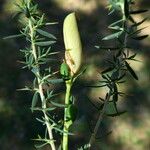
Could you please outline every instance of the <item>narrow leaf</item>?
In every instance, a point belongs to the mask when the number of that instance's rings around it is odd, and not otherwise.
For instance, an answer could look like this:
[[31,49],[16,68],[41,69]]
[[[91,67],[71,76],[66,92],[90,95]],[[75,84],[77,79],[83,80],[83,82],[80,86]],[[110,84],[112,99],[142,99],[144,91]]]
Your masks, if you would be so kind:
[[25,35],[21,34],[17,34],[15,35],[11,35],[3,38],[4,40],[9,39],[18,38],[19,37],[23,37]]
[[144,35],[142,36],[132,37],[132,39],[137,40],[142,40],[148,37],[150,35]]
[[146,28],[148,27],[144,27],[139,29],[138,29],[130,33],[129,32],[129,37],[135,34],[139,34],[140,32]]
[[119,20],[109,25],[109,27],[112,27],[123,21],[123,19],[122,19],[120,20]]
[[111,50],[117,50],[121,48],[117,47],[106,47],[96,46],[94,47],[98,49]]
[[127,112],[128,111],[121,111],[123,112],[119,112],[112,114],[107,114],[107,116],[114,117],[119,116]]
[[137,10],[133,11],[130,11],[130,14],[138,14],[147,12],[149,10]]
[[38,101],[38,92],[36,91],[33,96],[32,100],[31,109],[33,113],[33,109],[36,105]]
[[62,104],[52,101],[50,101],[51,104],[57,107],[62,107],[63,108],[68,107],[66,105]]
[[34,146],[38,149],[39,149],[47,145],[49,143],[45,143],[43,144],[37,144]]
[[51,84],[56,84],[63,83],[65,81],[62,79],[48,79],[47,82]]
[[107,28],[115,30],[119,31],[122,31],[124,29],[122,27],[118,26],[111,26]]
[[36,42],[35,44],[39,46],[48,46],[53,44],[57,42],[55,41],[45,41],[41,42]]
[[138,80],[138,78],[135,72],[134,71],[126,61],[125,60],[125,64],[128,70],[133,77],[137,80]]
[[103,38],[102,40],[110,40],[114,39],[119,38],[119,36],[124,32],[120,31],[119,32],[109,35]]
[[138,55],[136,53],[132,55],[127,58],[128,59],[132,59],[136,57],[134,56]]
[[125,0],[124,3],[124,9],[125,17],[128,18],[129,16],[129,4],[128,0]]
[[139,26],[140,25],[148,19],[146,18],[143,19],[143,20],[132,25],[132,27]]
[[103,74],[107,73],[113,70],[115,68],[112,67],[110,67],[101,72]]
[[44,36],[50,38],[55,39],[57,38],[53,35],[47,32],[40,29],[35,30],[40,34]]
[[132,16],[129,16],[129,20],[133,23],[136,23]]

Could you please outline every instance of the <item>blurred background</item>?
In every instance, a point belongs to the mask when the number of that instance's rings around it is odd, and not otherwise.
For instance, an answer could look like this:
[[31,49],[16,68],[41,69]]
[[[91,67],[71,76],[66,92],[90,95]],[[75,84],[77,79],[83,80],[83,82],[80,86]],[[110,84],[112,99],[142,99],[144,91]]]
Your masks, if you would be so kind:
[[[76,102],[79,107],[79,115],[76,121],[72,127],[72,130],[76,132],[77,136],[76,137],[71,137],[70,150],[74,150],[87,143],[89,139],[97,117],[97,110],[92,105],[90,101],[97,104],[99,100],[99,97],[104,95],[105,89],[96,89],[86,88],[86,85],[97,82],[100,78],[99,72],[104,69],[105,55],[110,55],[105,51],[97,49],[93,46],[102,44],[101,39],[111,32],[106,28],[115,18],[108,15],[107,4],[107,0],[34,0],[39,6],[39,10],[45,14],[48,21],[59,21],[58,25],[51,26],[48,30],[56,36],[58,40],[54,49],[61,51],[63,57],[64,49],[62,31],[62,26],[63,20],[68,13],[72,11],[77,11],[79,27],[83,44],[84,58],[84,63],[87,67],[87,71],[78,81],[74,87],[73,93],[76,98]],[[28,70],[21,69],[22,65],[17,62],[23,59],[19,50],[25,46],[24,40],[20,39],[4,41],[2,38],[8,35],[17,34],[19,29],[21,27],[16,18],[13,18],[13,14],[16,10],[14,3],[16,3],[20,0],[0,0],[0,150],[34,150],[34,143],[31,139],[36,137],[38,133],[42,133],[42,127],[35,119],[36,115],[31,113],[30,109],[31,103],[31,94],[27,92],[19,92],[15,90],[31,83],[33,76]],[[127,110],[127,113],[121,116],[113,118],[105,118],[97,137],[93,150],[150,150],[150,36],[144,41],[129,43],[136,49],[132,53],[137,52],[137,58],[142,62],[137,62],[131,63],[139,77],[139,81],[134,81],[130,75],[126,83],[120,87],[121,91],[128,93],[128,96],[122,97],[119,103],[120,110]],[[136,8],[150,9],[150,0],[136,0]],[[140,27],[147,27],[142,33],[150,34],[150,18]],[[144,14],[135,16],[135,20],[139,21],[146,17],[150,17],[149,12]],[[107,135],[110,131],[112,134]]]

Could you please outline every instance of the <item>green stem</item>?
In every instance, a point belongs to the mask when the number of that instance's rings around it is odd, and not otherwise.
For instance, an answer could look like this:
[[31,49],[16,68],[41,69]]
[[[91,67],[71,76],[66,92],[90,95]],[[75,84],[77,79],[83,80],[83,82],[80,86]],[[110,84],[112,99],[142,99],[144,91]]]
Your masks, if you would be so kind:
[[[30,34],[31,42],[31,46],[33,55],[36,63],[37,71],[37,75],[38,87],[39,93],[42,103],[42,107],[44,110],[47,106],[46,107],[46,102],[43,89],[43,86],[41,82],[40,75],[40,69],[38,64],[38,60],[36,48],[34,38],[34,26],[32,25],[32,21],[30,18],[29,21]],[[54,141],[52,132],[52,128],[48,120],[49,120],[49,119],[45,111],[43,111],[45,120],[45,122],[48,132],[50,140],[50,145],[52,150],[56,150],[55,144]]]
[[[64,125],[63,132],[64,130],[63,137],[63,143],[62,144],[63,150],[68,150],[68,134],[69,130],[70,122],[67,121],[67,111],[68,107],[66,107],[64,111]],[[70,102],[71,89],[72,85],[72,80],[68,80],[67,82],[66,80],[66,89],[65,104],[67,106],[69,106]]]
[[103,108],[100,112],[98,119],[95,126],[94,131],[90,138],[89,143],[90,146],[89,149],[90,150],[94,141],[96,137],[96,135],[101,124],[103,120],[105,113],[106,108],[111,96],[111,90],[110,90],[105,100]]

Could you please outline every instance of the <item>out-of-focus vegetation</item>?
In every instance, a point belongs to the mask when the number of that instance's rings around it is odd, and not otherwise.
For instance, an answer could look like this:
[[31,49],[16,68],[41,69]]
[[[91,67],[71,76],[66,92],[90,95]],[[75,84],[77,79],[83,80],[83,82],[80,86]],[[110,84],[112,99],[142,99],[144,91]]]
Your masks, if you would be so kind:
[[[1,0],[0,3],[0,150],[34,150],[33,141],[29,139],[35,138],[37,132],[42,133],[42,127],[35,122],[33,115],[30,110],[31,102],[30,95],[27,93],[17,92],[16,89],[24,87],[25,84],[30,85],[30,80],[33,76],[26,70],[20,70],[21,66],[17,61],[22,59],[19,50],[24,44],[22,39],[4,41],[2,37],[12,34],[17,34],[20,26],[15,16],[13,19],[13,14],[16,10],[13,4],[20,0]],[[77,1],[71,0],[38,0],[36,1],[39,5],[40,11],[45,13],[48,20],[53,21],[58,21],[59,25],[52,26],[48,29],[56,35],[58,39],[55,49],[62,51],[62,56],[64,52],[64,47],[62,37],[62,23],[64,18],[70,11],[75,10],[78,12],[79,26],[83,43],[85,63],[88,67],[86,73],[82,76],[74,88],[74,94],[78,102],[80,115],[71,130],[77,129],[78,138],[71,137],[72,150],[77,149],[77,144],[81,145],[87,142],[89,138],[90,132],[88,124],[88,121],[94,119],[93,114],[97,112],[92,106],[89,99],[95,103],[97,103],[99,99],[97,98],[104,94],[102,89],[98,90],[87,88],[83,85],[96,82],[99,77],[99,72],[103,69],[104,61],[109,54],[106,57],[103,50],[98,50],[93,47],[101,42],[102,37],[108,34],[107,25],[114,19],[107,15],[108,12],[106,8],[107,4],[107,0],[75,0]],[[120,87],[122,91],[128,92],[128,96],[122,98],[120,102],[120,108],[129,111],[126,114],[116,118],[105,119],[100,133],[103,133],[97,141],[95,150],[149,150],[150,148],[150,102],[150,47],[150,36],[147,39],[139,43],[134,43],[135,49],[138,58],[141,62],[132,63],[140,79],[138,82],[133,81],[127,82],[124,86]],[[144,0],[142,1],[138,0],[136,6],[137,8],[141,7],[147,9],[150,7],[150,0]],[[135,19],[140,20],[147,15],[149,17],[149,13],[141,15],[137,15]],[[142,34],[150,34],[150,27],[147,27]],[[150,21],[149,19],[140,27],[148,26],[150,25]],[[112,130],[111,134],[107,136],[104,135],[109,131]],[[94,127],[94,122],[89,126]]]

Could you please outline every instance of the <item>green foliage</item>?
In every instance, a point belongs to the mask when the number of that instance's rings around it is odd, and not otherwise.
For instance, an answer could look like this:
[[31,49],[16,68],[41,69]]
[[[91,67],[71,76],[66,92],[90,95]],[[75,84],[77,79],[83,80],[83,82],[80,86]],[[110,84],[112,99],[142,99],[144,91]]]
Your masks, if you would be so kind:
[[139,29],[138,30],[138,26],[145,22],[147,18],[145,18],[141,21],[137,22],[134,20],[133,15],[147,12],[147,10],[135,10],[132,8],[134,3],[132,0],[109,0],[109,7],[110,11],[109,15],[115,12],[115,11],[119,13],[120,13],[119,19],[115,21],[108,26],[109,29],[113,30],[113,33],[109,35],[104,37],[105,38],[101,39],[109,42],[111,40],[117,42],[117,45],[111,47],[107,47],[100,45],[101,46],[96,46],[96,48],[101,49],[108,50],[110,54],[112,57],[108,60],[107,61],[107,67],[101,73],[102,80],[99,81],[101,85],[94,86],[92,86],[96,88],[101,87],[106,87],[108,92],[107,91],[104,98],[98,98],[101,100],[102,104],[99,110],[100,114],[96,124],[93,132],[94,132],[91,136],[89,143],[92,146],[93,143],[96,138],[96,135],[98,131],[98,129],[101,124],[104,115],[115,117],[125,113],[127,111],[119,111],[117,105],[118,100],[119,102],[120,96],[122,96],[126,94],[119,91],[121,90],[118,87],[119,84],[123,84],[125,82],[125,78],[128,73],[131,74],[134,79],[138,80],[138,77],[134,70],[129,64],[127,60],[133,61],[137,61],[135,57],[136,57],[137,53],[130,55],[130,49],[134,49],[127,43],[131,39],[138,40],[142,40],[148,37],[148,35],[137,35],[145,28]]
[[[56,69],[52,67],[55,62],[53,55],[55,55],[59,52],[54,52],[52,48],[53,44],[56,43],[57,38],[52,34],[44,30],[44,27],[56,23],[47,23],[44,16],[39,13],[37,5],[30,0],[22,0],[21,4],[17,5],[20,10],[17,14],[24,15],[25,21],[21,22],[23,26],[19,34],[6,37],[3,39],[8,39],[24,37],[26,41],[26,48],[19,50],[24,56],[25,60],[20,63],[24,64],[23,68],[28,68],[32,73],[34,79],[31,87],[26,86],[22,89],[20,91],[26,90],[32,92],[33,96],[32,95],[31,110],[33,112],[41,112],[41,117],[35,119],[45,127],[45,136],[38,135],[36,139],[32,139],[37,143],[35,147],[40,149],[49,144],[51,150],[56,150],[56,142],[60,142],[53,136],[54,133],[59,135],[62,139],[59,149],[68,150],[68,135],[75,135],[68,130],[76,119],[78,111],[77,107],[74,103],[73,97],[71,92],[74,82],[85,70],[78,72],[81,66],[82,56],[82,48],[79,33],[75,16],[75,13],[72,13],[67,16],[64,22],[64,40],[66,49],[64,62],[60,65],[60,71],[54,70]],[[119,18],[109,25],[108,28],[113,31],[112,34],[105,36],[102,40],[107,41],[105,42],[114,41],[118,43],[114,46],[95,46],[99,49],[108,50],[112,56],[107,62],[108,66],[101,72],[101,76],[102,80],[99,81],[99,85],[89,87],[94,88],[104,87],[107,89],[104,97],[98,97],[101,102],[100,108],[92,104],[99,112],[100,114],[89,142],[77,150],[83,150],[90,149],[96,137],[96,135],[103,119],[104,115],[111,117],[119,116],[125,113],[127,111],[120,111],[117,106],[120,96],[124,96],[125,94],[119,90],[119,84],[124,84],[128,72],[134,79],[138,80],[138,76],[128,61],[137,61],[136,58],[137,53],[131,55],[129,50],[133,48],[128,44],[128,40],[132,39],[137,40],[142,40],[148,37],[148,35],[138,35],[144,28],[138,30],[138,26],[144,23],[148,19],[145,18],[137,23],[132,16],[147,12],[147,10],[136,10],[130,9],[134,2],[131,0],[109,0],[110,6],[109,4],[110,11],[109,15],[116,11],[120,13]],[[66,85],[66,93],[64,103],[54,100],[59,93],[54,93],[53,85],[63,83],[64,81]],[[64,119],[56,119],[58,109],[64,110]],[[57,79],[57,73],[60,72],[61,77]]]
[[[31,107],[32,112],[37,111],[43,112],[43,116],[40,118],[36,118],[36,120],[43,124],[45,127],[45,137],[38,136],[38,138],[33,140],[38,142],[42,142],[37,145],[36,144],[36,148],[41,148],[46,145],[50,145],[51,149],[54,150],[56,149],[53,137],[53,130],[60,131],[61,131],[61,127],[59,130],[57,121],[54,119],[54,115],[51,113],[60,105],[56,105],[56,103],[51,102],[51,98],[52,98],[58,95],[57,94],[53,94],[53,90],[47,87],[53,84],[60,83],[64,80],[55,78],[55,69],[54,72],[51,68],[51,66],[47,65],[49,61],[50,60],[54,60],[53,58],[49,58],[54,55],[58,53],[59,52],[53,52],[51,46],[56,42],[56,38],[53,34],[49,33],[46,31],[44,31],[44,26],[48,25],[47,24],[44,19],[44,15],[40,15],[36,4],[29,0],[23,0],[18,6],[20,10],[18,13],[24,15],[26,21],[22,22],[23,28],[20,32],[22,33],[20,34],[11,36],[4,38],[6,39],[22,37],[25,37],[28,47],[24,48],[26,49],[19,50],[24,54],[25,60],[23,63],[24,64],[23,68],[27,68],[32,72],[35,79],[33,81],[33,86],[31,87],[26,87],[20,90],[28,90],[32,92],[33,92],[32,102]],[[45,93],[44,87],[47,86],[46,92]],[[47,106],[51,104],[54,106],[50,107]]]

